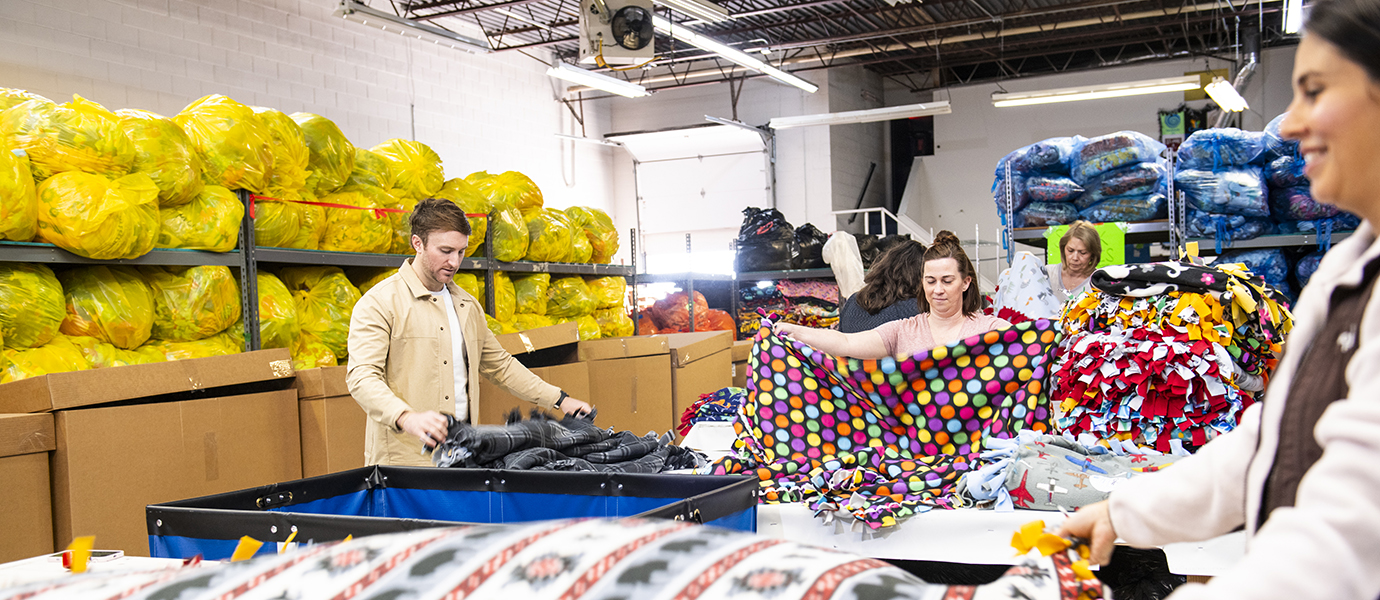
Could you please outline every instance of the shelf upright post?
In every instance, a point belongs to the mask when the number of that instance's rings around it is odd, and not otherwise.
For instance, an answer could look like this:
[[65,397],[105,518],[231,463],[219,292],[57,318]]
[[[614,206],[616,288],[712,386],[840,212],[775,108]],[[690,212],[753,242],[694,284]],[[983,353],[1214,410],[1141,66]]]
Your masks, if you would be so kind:
[[1004,165],[1004,200],[1005,218],[1003,219],[1004,231],[1003,245],[1006,250],[1007,264],[1009,268],[1014,260],[1014,218],[1012,172],[1009,159]]
[[493,215],[491,211],[486,217],[487,222],[485,234],[485,249],[488,256],[485,262],[485,296],[484,301],[485,313],[496,318],[495,299],[495,277],[496,261],[493,240],[494,236]]
[[236,192],[245,208],[240,228],[239,243],[241,260],[240,269],[240,285],[242,309],[242,318],[244,329],[244,344],[246,352],[257,350],[261,348],[257,280],[257,261],[255,254],[254,197],[248,190],[240,189]]
[[1172,260],[1179,260],[1182,256],[1184,249],[1186,237],[1186,221],[1183,206],[1185,200],[1181,192],[1176,191],[1174,179],[1176,171],[1176,153],[1169,151],[1167,157],[1167,178],[1169,230],[1169,242]]
[[739,318],[741,295],[741,283],[738,276],[736,261],[737,249],[737,240],[733,239],[729,241],[730,251],[735,256],[734,267],[730,281],[730,307],[732,320],[735,328],[733,335],[736,341],[740,328]]
[[638,294],[638,276],[636,232],[636,228],[629,228],[630,235],[629,252],[632,269],[632,292],[631,296],[632,308],[632,321],[634,325],[634,330],[633,335],[637,336],[637,330],[639,309],[637,304]]
[[[695,324],[695,273],[691,270],[687,272],[687,298],[689,303],[688,312],[690,322],[689,329],[691,333],[696,331]],[[685,236],[686,250],[687,255],[692,254],[691,245],[691,234],[686,232]]]

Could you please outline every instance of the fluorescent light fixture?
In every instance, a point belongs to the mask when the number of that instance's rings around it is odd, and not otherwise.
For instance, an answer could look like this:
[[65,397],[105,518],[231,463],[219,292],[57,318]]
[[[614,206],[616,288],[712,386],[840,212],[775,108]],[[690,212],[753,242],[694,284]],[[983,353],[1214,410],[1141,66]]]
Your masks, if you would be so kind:
[[1178,77],[1053,89],[1029,92],[1007,93],[993,93],[991,97],[994,107],[1007,107],[1097,99],[1121,97],[1136,95],[1190,90],[1201,88],[1201,81],[1197,75]]
[[560,133],[553,134],[557,137],[573,141],[597,145],[601,145],[617,147],[623,147],[622,143],[617,142]]
[[392,14],[372,8],[356,0],[341,0],[333,15],[347,20],[402,35],[477,54],[488,53],[492,51],[487,41],[468,37],[446,29],[425,23],[417,22]]
[[1231,83],[1220,77],[1216,77],[1205,88],[1206,92],[1219,107],[1228,112],[1242,112],[1248,108],[1248,104]]
[[1283,21],[1284,33],[1289,34],[1296,34],[1301,30],[1303,21],[1303,4],[1302,0],[1285,0],[1283,16]]
[[781,129],[810,126],[854,124],[935,115],[948,114],[952,112],[948,100],[935,102],[854,111],[772,118],[768,125],[773,129]]
[[579,68],[563,62],[558,62],[546,72],[549,76],[589,87],[598,89],[626,97],[633,98],[647,96],[648,92],[644,86],[613,77]]
[[733,16],[720,6],[704,0],[657,0],[658,3],[676,10],[701,21],[713,23],[733,20]]
[[786,72],[771,66],[749,55],[706,36],[697,33],[681,25],[672,23],[660,15],[654,15],[653,20],[654,27],[681,41],[719,55],[725,59],[751,70],[763,73],[777,80],[799,88],[809,93],[818,91],[818,86]]

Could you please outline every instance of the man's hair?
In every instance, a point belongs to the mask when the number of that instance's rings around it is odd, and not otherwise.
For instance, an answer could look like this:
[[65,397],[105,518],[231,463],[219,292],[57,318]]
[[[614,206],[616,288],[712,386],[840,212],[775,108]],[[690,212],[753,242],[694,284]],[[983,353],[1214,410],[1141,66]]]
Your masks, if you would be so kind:
[[429,233],[438,232],[457,231],[467,236],[471,235],[471,228],[463,210],[455,203],[449,200],[440,198],[428,198],[417,203],[409,219],[411,234],[420,237],[424,245],[428,240]]

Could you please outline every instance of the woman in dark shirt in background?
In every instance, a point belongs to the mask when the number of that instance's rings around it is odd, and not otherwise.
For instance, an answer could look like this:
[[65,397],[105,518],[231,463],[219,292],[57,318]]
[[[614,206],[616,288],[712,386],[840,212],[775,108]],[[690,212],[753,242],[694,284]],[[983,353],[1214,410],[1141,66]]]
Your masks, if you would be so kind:
[[864,277],[864,286],[856,293],[847,299],[840,311],[839,330],[844,333],[854,333],[871,330],[885,323],[919,315],[918,293],[921,294],[924,245],[913,240],[906,240],[889,249],[875,261]]

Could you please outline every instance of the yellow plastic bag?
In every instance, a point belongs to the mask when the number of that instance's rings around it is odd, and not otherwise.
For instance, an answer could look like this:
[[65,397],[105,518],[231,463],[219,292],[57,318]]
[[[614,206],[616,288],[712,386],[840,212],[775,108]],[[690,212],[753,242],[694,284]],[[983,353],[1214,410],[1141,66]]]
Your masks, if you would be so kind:
[[36,348],[21,350],[5,349],[4,354],[10,363],[0,377],[0,383],[6,383],[53,373],[69,372],[86,370],[90,368],[80,349],[64,336],[57,336],[45,345]]
[[40,182],[60,172],[77,171],[117,178],[129,173],[135,162],[135,147],[120,126],[119,118],[99,104],[75,95],[71,102],[61,105],[44,100],[30,100],[0,114],[0,129],[12,149],[23,150],[28,154],[35,179]]
[[468,174],[463,180],[469,183],[474,184],[482,180],[494,177],[495,175],[491,174],[486,171],[479,171]]
[[0,113],[14,106],[30,100],[39,100],[51,102],[48,98],[21,89],[7,88],[0,87]]
[[[398,268],[386,267],[354,267],[345,271],[350,282],[356,285],[362,296],[376,285],[398,272]],[[461,273],[457,273],[456,278],[458,284]]]
[[457,272],[453,277],[454,283],[463,290],[476,298],[482,307],[484,300],[482,296],[483,282],[482,275],[477,276],[476,274],[468,272]]
[[492,316],[486,314],[485,317],[487,329],[495,336],[503,335],[506,332],[504,326]]
[[572,252],[570,262],[579,263],[591,263],[593,250],[587,238],[578,227],[574,227],[572,238]]
[[574,321],[577,325],[579,339],[583,341],[588,340],[600,339],[601,335],[601,329],[599,324],[593,316],[589,314],[565,317],[554,319],[557,325]]
[[431,197],[442,188],[444,181],[441,157],[424,143],[394,138],[374,147],[370,150],[389,161],[396,177],[395,188],[400,191],[402,196],[418,201]]
[[289,247],[299,249],[319,249],[321,241],[325,237],[326,229],[329,224],[325,207],[312,204],[304,204],[308,202],[316,202],[317,200],[311,193],[305,190],[297,192],[299,200],[305,203],[293,204],[298,208],[299,226],[297,233],[289,243]]
[[356,146],[355,151],[354,167],[345,185],[367,185],[390,190],[396,186],[396,176],[393,170],[392,163],[376,153]]
[[323,196],[334,192],[344,186],[354,169],[355,147],[333,121],[315,114],[299,112],[290,115],[302,129],[309,152],[308,175],[306,189],[316,196]]
[[137,348],[150,338],[154,319],[154,296],[152,288],[134,267],[97,265],[70,269],[57,274],[65,295],[66,316],[60,328],[61,333],[70,336],[89,336],[125,350]]
[[581,277],[575,276],[568,276],[552,279],[549,290],[546,315],[555,318],[568,318],[591,314],[597,307],[597,302],[589,287]]
[[[468,215],[472,214],[485,215],[489,213],[491,209],[490,201],[472,184],[463,179],[456,178],[447,181],[440,191],[433,196],[450,200],[458,205]],[[481,216],[468,218],[471,230],[468,246],[465,253],[466,257],[474,256],[481,250],[484,243],[489,220]]]
[[324,207],[306,204],[300,202],[314,202],[315,198],[308,195],[302,190],[270,189],[266,195],[254,197],[255,243],[256,247],[277,247],[316,250],[325,231],[326,220]]
[[591,246],[592,251],[590,262],[598,264],[609,264],[619,248],[619,239],[617,230],[608,214],[599,209],[586,207],[569,207],[564,212],[570,217],[577,227],[582,228]]
[[390,248],[387,252],[392,254],[407,255],[414,254],[415,250],[411,247],[411,234],[410,217],[417,201],[408,198],[400,197],[388,190],[387,195],[394,202],[388,207],[406,212],[388,212],[388,218],[392,231],[392,242]]
[[513,325],[520,331],[551,326],[555,324],[553,320],[545,315],[522,313],[518,313],[514,315]]
[[534,262],[571,262],[572,254],[572,223],[564,212],[548,209],[539,209],[524,213],[529,235],[529,243],[525,259]]
[[5,139],[0,135],[0,239],[27,242],[35,236],[37,231],[38,203],[34,181],[27,156],[14,155]]
[[170,119],[151,112],[134,109],[116,110],[119,125],[129,138],[136,154],[131,171],[149,175],[159,189],[158,200],[159,206],[164,208],[183,205],[197,198],[203,186],[202,171],[202,159],[192,141],[180,127]]
[[293,363],[294,369],[301,370],[314,368],[338,366],[338,360],[334,353],[323,343],[310,334],[304,334],[298,338],[297,344],[292,348]]
[[152,340],[139,350],[144,351],[145,347],[151,351],[161,352],[167,361],[183,360],[236,354],[242,352],[242,346],[235,344],[231,336],[224,334],[219,334],[205,339],[185,342],[174,342],[163,340]]
[[361,296],[358,290],[338,267],[284,267],[279,276],[293,294],[297,304],[299,321],[303,334],[310,334],[326,345],[339,361],[347,358],[347,340],[352,309]]
[[132,350],[121,349],[111,344],[89,336],[66,336],[67,340],[77,347],[90,369],[106,368],[139,364],[166,362],[166,358],[163,353],[155,348],[146,345]]
[[176,342],[184,342],[201,340],[223,332],[241,317],[241,302],[238,281],[227,266],[204,265],[189,267],[145,267],[141,270],[152,286],[155,300],[155,309],[152,335],[154,339]]
[[539,315],[546,315],[547,295],[551,280],[550,273],[534,273],[533,274],[515,275],[511,277],[514,286],[516,298],[515,312]]
[[66,316],[66,304],[62,287],[52,270],[42,264],[18,263],[0,263],[0,336],[6,349],[25,349],[44,345],[58,335],[60,327]]
[[[490,201],[496,207],[510,206],[519,209],[525,216],[543,208],[544,202],[542,192],[536,184],[524,174],[514,171],[508,171],[495,176],[479,177],[471,181]],[[467,180],[480,174],[472,174]]]
[[302,129],[291,117],[275,109],[264,107],[253,107],[253,111],[269,132],[271,140],[272,166],[268,187],[299,189],[305,186],[308,175],[309,154]]
[[603,338],[625,337],[634,335],[634,324],[623,307],[609,308],[596,310],[593,315],[598,324]]
[[511,262],[522,259],[527,253],[529,233],[521,212],[510,206],[493,208],[489,225],[493,228],[492,239],[494,248],[485,250],[490,257],[500,261]]
[[597,309],[620,308],[624,307],[627,290],[626,280],[622,277],[613,276],[591,277],[585,280],[597,303]]
[[214,183],[230,189],[245,189],[255,193],[264,193],[270,185],[273,166],[273,134],[251,108],[223,95],[215,94],[198,99],[173,118],[194,143],[205,160],[203,175],[208,183]]
[[326,223],[325,232],[320,241],[319,249],[329,251],[376,253],[388,253],[393,244],[393,227],[386,212],[368,210],[387,208],[396,201],[383,189],[371,186],[348,186],[342,190],[319,199],[320,203],[357,207],[353,208],[326,207]]
[[515,287],[507,273],[499,271],[494,273],[495,297],[494,317],[501,322],[511,322],[516,310],[516,294]]
[[94,259],[136,258],[153,250],[161,223],[157,207],[157,188],[149,177],[142,173],[131,174],[112,181],[102,176],[77,172],[64,172],[49,178],[37,188],[39,207],[38,239],[54,244],[75,254]]
[[295,348],[301,331],[296,302],[292,294],[278,277],[270,273],[258,272],[257,277],[260,329],[260,348]]
[[159,209],[161,223],[156,246],[163,248],[178,248],[220,252],[228,252],[235,249],[238,243],[240,227],[245,207],[234,193],[219,185],[208,185],[203,187],[197,198],[187,204]]

